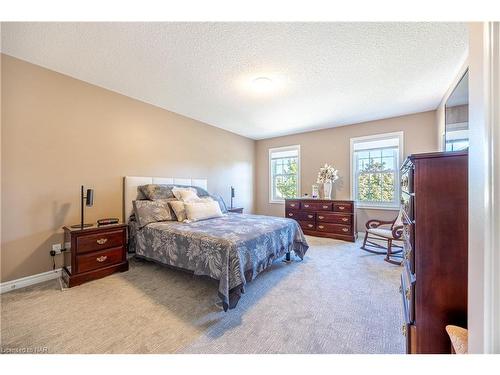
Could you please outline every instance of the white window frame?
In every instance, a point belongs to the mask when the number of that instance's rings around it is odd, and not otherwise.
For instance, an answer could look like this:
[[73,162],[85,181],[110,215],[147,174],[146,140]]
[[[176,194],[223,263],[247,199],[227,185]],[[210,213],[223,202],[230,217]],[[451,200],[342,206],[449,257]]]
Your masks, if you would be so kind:
[[403,161],[404,149],[404,131],[399,131],[397,132],[385,133],[366,136],[356,137],[350,139],[350,172],[351,200],[356,200],[355,173],[354,144],[361,142],[382,140],[399,137],[399,149],[395,178],[395,195],[396,199],[394,204],[364,203],[357,201],[357,208],[390,210],[397,210],[400,206],[400,186],[399,182],[400,176],[400,168]]
[[273,184],[272,167],[272,154],[275,152],[294,150],[296,150],[298,154],[298,160],[297,183],[297,193],[299,198],[301,195],[301,154],[300,145],[292,145],[288,146],[274,148],[270,148],[268,154],[268,173],[269,181],[268,185],[269,191],[269,203],[274,204],[284,204],[286,200],[273,199],[273,189],[272,182]]

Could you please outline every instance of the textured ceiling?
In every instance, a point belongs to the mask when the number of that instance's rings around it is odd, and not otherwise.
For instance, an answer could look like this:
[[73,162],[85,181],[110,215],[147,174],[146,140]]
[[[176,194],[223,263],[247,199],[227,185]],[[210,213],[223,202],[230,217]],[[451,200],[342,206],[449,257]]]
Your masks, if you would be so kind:
[[[13,56],[233,132],[256,139],[354,123],[435,109],[464,61],[467,53],[467,30],[465,24],[455,23],[2,23],[2,51]],[[269,76],[278,84],[275,91],[266,95],[258,95],[249,89],[249,81],[260,76]]]

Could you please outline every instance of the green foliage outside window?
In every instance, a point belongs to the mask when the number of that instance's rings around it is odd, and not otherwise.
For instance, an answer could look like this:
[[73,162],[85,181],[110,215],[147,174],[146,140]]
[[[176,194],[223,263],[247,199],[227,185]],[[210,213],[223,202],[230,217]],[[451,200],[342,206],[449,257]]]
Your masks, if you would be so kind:
[[374,159],[370,159],[368,163],[359,171],[358,180],[358,200],[369,202],[394,202],[394,172],[390,170],[386,170],[385,162],[379,162]]
[[286,158],[284,159],[273,160],[274,176],[274,185],[276,190],[275,192],[276,198],[293,198],[298,196],[297,186],[298,170],[298,163],[297,158]]

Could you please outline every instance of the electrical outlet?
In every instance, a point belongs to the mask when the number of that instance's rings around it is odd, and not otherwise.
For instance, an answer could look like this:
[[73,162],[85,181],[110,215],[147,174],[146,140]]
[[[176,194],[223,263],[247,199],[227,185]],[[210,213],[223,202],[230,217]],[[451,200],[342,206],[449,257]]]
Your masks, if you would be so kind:
[[52,249],[56,254],[60,254],[61,252],[61,244],[54,244],[52,245]]
[[68,251],[70,250],[71,246],[71,242],[65,242],[64,247],[65,250]]

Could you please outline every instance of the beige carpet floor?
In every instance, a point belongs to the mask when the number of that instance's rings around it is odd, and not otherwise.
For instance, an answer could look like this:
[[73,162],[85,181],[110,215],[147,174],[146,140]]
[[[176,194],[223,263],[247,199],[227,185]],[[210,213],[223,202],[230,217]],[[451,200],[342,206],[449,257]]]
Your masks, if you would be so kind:
[[311,246],[304,260],[291,263],[276,262],[272,268],[258,276],[247,288],[236,309],[225,313],[217,307],[216,285],[213,281],[198,278],[151,263],[132,260],[129,271],[60,292],[57,280],[3,294],[1,298],[1,344],[3,352],[18,348],[56,353],[402,353],[404,347],[401,332],[401,310],[398,290],[400,269],[383,261],[383,257],[360,251],[359,245],[335,240],[307,237]]

